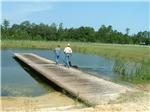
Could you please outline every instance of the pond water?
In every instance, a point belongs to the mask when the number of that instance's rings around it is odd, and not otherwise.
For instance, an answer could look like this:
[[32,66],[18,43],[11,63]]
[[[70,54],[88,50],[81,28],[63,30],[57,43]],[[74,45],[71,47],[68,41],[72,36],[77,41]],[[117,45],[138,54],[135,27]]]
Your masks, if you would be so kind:
[[[29,68],[22,67],[14,58],[14,53],[33,53],[38,55],[49,59],[54,60],[54,56],[53,52],[49,50],[21,49],[2,49],[1,52],[1,96],[36,96],[44,94],[50,92],[54,91],[50,86],[39,78],[38,75],[31,72],[27,72]],[[72,64],[75,65],[79,66],[80,69],[93,75],[94,75],[108,79],[115,80],[117,79],[118,75],[113,72],[114,61],[113,60],[109,60],[103,57],[98,56],[94,55],[85,54],[79,53],[73,53],[72,60]],[[64,56],[62,55],[60,63],[63,63],[63,60]]]

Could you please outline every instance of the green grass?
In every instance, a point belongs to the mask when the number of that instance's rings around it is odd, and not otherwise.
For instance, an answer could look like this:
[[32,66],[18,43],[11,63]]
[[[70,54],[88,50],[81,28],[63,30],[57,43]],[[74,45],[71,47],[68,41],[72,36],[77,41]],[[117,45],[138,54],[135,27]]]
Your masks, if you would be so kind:
[[[131,45],[110,44],[92,43],[73,42],[72,42],[69,42],[74,52],[79,52],[91,54],[94,54],[107,57],[108,58],[117,60],[113,70],[123,75],[125,80],[136,83],[146,82],[150,82],[150,69],[149,71],[150,65],[150,46]],[[62,46],[60,47],[63,48],[67,45],[68,42],[50,41],[39,41],[21,40],[2,40],[1,45],[2,48],[27,48],[46,49],[51,49],[55,48],[58,44]],[[135,69],[130,71],[131,73],[130,72],[129,74],[127,69],[129,68],[128,64],[129,65]],[[129,64],[132,63],[133,61],[133,64]]]

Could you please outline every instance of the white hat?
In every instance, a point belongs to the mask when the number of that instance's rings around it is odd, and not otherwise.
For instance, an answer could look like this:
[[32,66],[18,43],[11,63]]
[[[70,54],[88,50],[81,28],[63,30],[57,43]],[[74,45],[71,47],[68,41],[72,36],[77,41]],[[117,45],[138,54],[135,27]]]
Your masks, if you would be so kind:
[[69,42],[68,45],[69,46],[70,46]]

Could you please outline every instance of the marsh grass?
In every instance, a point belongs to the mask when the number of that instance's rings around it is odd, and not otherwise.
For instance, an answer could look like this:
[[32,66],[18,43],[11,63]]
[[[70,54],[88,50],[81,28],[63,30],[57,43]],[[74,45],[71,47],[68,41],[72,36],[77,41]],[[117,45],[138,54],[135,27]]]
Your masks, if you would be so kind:
[[[66,43],[70,43],[72,48],[74,52],[77,52],[89,54],[94,54],[106,57],[110,59],[112,59],[116,61],[114,68],[114,71],[117,72],[122,75],[124,81],[125,80],[126,80],[130,82],[139,83],[150,82],[150,46],[131,45],[110,44],[93,43],[87,42],[86,43],[80,42],[69,42],[51,41],[39,41],[21,40],[2,40],[1,45],[2,48],[33,48],[38,49],[54,49],[58,44],[63,48],[68,44]],[[131,69],[130,71],[129,73],[129,69]],[[131,67],[131,68],[129,67],[130,65]]]

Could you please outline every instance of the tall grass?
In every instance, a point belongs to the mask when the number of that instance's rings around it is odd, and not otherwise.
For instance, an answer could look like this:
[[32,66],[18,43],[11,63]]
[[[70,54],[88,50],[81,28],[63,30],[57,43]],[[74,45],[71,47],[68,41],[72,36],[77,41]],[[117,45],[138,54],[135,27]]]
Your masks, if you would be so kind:
[[150,82],[150,69],[149,71],[150,64],[147,64],[147,62],[144,62],[138,63],[131,60],[130,61],[128,60],[129,61],[120,60],[116,60],[113,70],[118,73],[122,75],[122,79],[130,82],[137,83],[146,83]]
[[[92,43],[73,42],[69,42],[74,52],[79,52],[91,54],[94,54],[102,56],[116,60],[115,66],[114,67],[114,71],[115,71],[122,75],[125,79],[126,80],[137,83],[142,82],[150,82],[150,46],[131,45],[110,44]],[[60,47],[63,48],[67,45],[68,42],[50,41],[39,41],[21,40],[2,40],[1,45],[2,48],[30,48],[47,49],[51,49],[55,48],[58,44],[62,46]]]

